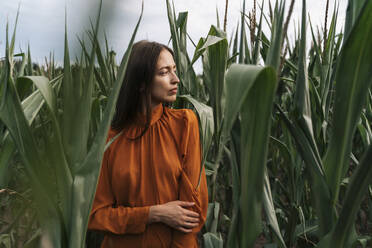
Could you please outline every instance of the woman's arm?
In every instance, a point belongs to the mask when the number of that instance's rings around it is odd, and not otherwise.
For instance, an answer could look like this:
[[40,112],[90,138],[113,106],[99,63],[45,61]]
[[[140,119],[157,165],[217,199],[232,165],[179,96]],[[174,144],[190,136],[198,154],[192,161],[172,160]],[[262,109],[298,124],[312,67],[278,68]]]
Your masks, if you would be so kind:
[[155,222],[161,222],[166,224],[169,226],[182,232],[190,232],[192,228],[198,227],[199,222],[199,214],[193,211],[186,209],[191,207],[195,204],[194,202],[174,201],[159,205],[140,207],[126,207],[122,206],[114,207],[115,203],[115,198],[112,189],[111,183],[112,179],[109,167],[109,156],[110,148],[105,152],[103,160],[95,196],[88,226],[89,229],[94,230],[109,232],[116,234],[123,234],[130,233],[132,234],[145,232],[146,225]]
[[[199,125],[197,117],[194,112],[190,110],[186,110],[185,116],[186,124],[185,130],[183,132],[185,142],[181,147],[183,155],[183,160],[182,171],[179,186],[179,200],[184,201],[193,202],[196,204],[189,209],[199,214],[199,224],[193,228],[191,232],[186,234],[178,231],[175,231],[173,235],[173,240],[172,247],[192,247],[195,243],[195,237],[204,225],[206,218],[208,206],[208,192],[205,172],[204,168],[201,170],[201,150],[199,129]],[[197,187],[199,180],[200,171],[202,173],[199,187]]]
[[194,228],[199,225],[199,214],[193,211],[186,209],[186,208],[194,206],[195,202],[173,201],[165,204],[157,205],[150,207],[149,219],[149,223],[158,222],[162,222],[173,228],[182,232],[187,233],[191,232],[193,227]]
[[94,203],[88,228],[93,230],[106,231],[117,234],[134,233],[140,233],[144,232],[146,228],[146,224],[150,224],[156,222],[162,222],[173,228],[183,232],[191,232],[191,229],[199,225],[199,214],[195,212],[185,209],[194,205],[195,203],[191,202],[175,201],[169,202],[165,204],[149,206],[150,207],[135,207],[133,208],[120,206],[116,208],[112,207],[113,198],[108,181],[103,179],[107,173],[102,167],[100,180],[97,188],[97,192]]
[[144,232],[149,219],[149,214],[150,206],[140,207],[125,207],[123,206],[113,207],[115,200],[110,182],[111,181],[108,170],[108,162],[109,150],[107,150],[104,155],[95,197],[88,226],[88,229],[109,232],[116,234],[120,234],[131,233],[131,234]]

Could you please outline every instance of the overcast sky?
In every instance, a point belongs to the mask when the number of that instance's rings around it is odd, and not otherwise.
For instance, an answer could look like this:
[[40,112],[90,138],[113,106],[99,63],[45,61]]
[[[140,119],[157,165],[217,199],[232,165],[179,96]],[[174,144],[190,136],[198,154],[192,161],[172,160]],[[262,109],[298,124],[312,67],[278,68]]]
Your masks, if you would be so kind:
[[[44,57],[49,55],[49,52],[54,51],[57,60],[62,61],[63,56],[64,36],[65,6],[67,10],[67,25],[70,44],[72,50],[78,47],[76,35],[82,35],[89,25],[89,17],[95,18],[98,0],[21,0],[20,5],[20,16],[17,30],[16,51],[25,50],[29,42],[33,60],[40,63],[44,63]],[[140,13],[141,5],[141,0],[103,0],[102,27],[107,33],[110,47],[121,57],[126,48]],[[205,37],[211,25],[216,23],[216,8],[218,9],[221,21],[223,20],[225,0],[174,0],[176,12],[188,11],[188,33],[196,43],[200,37]],[[147,39],[167,44],[170,36],[165,0],[144,0],[144,14],[136,40]],[[5,28],[8,19],[11,31],[14,27],[14,23],[19,1],[15,0],[0,0],[0,57],[4,57]],[[308,0],[308,11],[314,26],[324,22],[326,0]],[[236,26],[242,9],[242,0],[229,0],[227,32],[229,37]],[[301,0],[296,0],[292,21],[289,30],[289,35],[293,39],[295,24],[299,22],[301,14]],[[347,0],[339,0],[340,7],[339,16],[339,29],[342,28],[347,4]],[[330,0],[329,23],[331,18],[335,0]],[[246,11],[252,10],[253,0],[247,0]],[[267,14],[269,0],[266,0],[264,8]],[[193,48],[190,43],[188,50],[193,54]],[[262,0],[257,0],[258,4],[262,4]],[[270,0],[273,6],[276,0]],[[287,0],[287,5],[291,2]]]

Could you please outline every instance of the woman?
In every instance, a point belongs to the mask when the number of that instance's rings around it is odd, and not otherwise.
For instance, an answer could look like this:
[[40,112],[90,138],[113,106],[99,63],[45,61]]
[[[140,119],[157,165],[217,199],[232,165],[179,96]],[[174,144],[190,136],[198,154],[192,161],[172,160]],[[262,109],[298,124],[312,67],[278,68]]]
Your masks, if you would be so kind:
[[179,80],[176,73],[176,67],[171,49],[156,42],[140,41],[133,46],[126,73],[117,104],[116,111],[107,140],[114,140],[105,152],[88,228],[106,232],[102,247],[149,247],[153,248],[184,247],[198,247],[197,236],[205,221],[208,203],[208,196],[205,172],[203,168],[200,183],[199,178],[201,163],[201,150],[199,136],[198,120],[193,111],[186,109],[171,109],[162,105],[175,102]]

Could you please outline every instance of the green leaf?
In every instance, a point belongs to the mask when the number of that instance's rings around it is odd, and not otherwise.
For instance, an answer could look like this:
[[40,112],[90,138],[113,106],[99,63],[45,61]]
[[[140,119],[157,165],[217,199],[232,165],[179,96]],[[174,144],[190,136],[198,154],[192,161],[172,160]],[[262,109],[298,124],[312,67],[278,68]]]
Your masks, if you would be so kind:
[[221,130],[221,125],[222,119],[225,103],[225,76],[227,64],[228,52],[228,42],[225,33],[212,25],[208,34],[208,37],[202,49],[206,49],[204,53],[203,60],[203,82],[209,90],[210,104],[213,109],[214,113],[214,121],[215,129],[217,133],[217,139],[219,134]]
[[372,29],[372,18],[369,17],[372,12],[372,1],[367,1],[362,9],[362,11],[342,49],[340,59],[338,65],[336,79],[336,89],[334,109],[332,124],[333,127],[331,139],[324,160],[324,164],[327,182],[331,190],[333,202],[333,204],[337,204],[340,183],[348,168],[353,136],[355,132],[362,110],[367,98],[368,90],[372,82],[372,71],[369,64],[372,60],[372,33],[368,31]]
[[283,27],[284,21],[284,16],[285,4],[283,0],[281,0],[279,6],[276,4],[274,12],[274,18],[273,23],[271,29],[271,39],[269,48],[265,62],[265,65],[275,67],[273,68],[278,69],[280,64],[280,59],[282,48]]
[[371,164],[372,158],[372,145],[370,145],[363,158],[353,175],[345,196],[341,212],[338,220],[334,228],[331,233],[324,238],[320,243],[319,247],[322,248],[330,247],[330,245],[337,247],[349,247],[350,243],[354,242],[355,237],[354,228],[356,216],[361,204],[365,197],[365,194],[369,186],[372,182],[372,168]]
[[264,67],[235,64],[231,66],[226,76],[226,104],[222,137],[225,143],[239,112],[241,113],[241,163],[241,190],[240,207],[241,219],[251,221],[242,221],[240,228],[241,232],[245,234],[241,236],[240,247],[251,247],[261,230],[261,206],[264,184],[264,170],[266,163],[267,147],[269,134],[271,110],[276,86],[276,75],[275,70],[271,67]]
[[[241,215],[243,220],[251,220],[242,222],[242,232],[246,234],[242,236],[241,247],[249,247],[253,246],[255,240],[260,232],[261,220],[260,216],[261,210],[261,206],[264,184],[264,174],[267,156],[267,149],[270,126],[270,120],[274,95],[276,88],[276,79],[275,70],[269,67],[262,70],[263,72],[259,74],[247,96],[246,96],[241,108],[241,175]],[[245,74],[250,72],[247,67]]]
[[[90,54],[87,51],[83,43],[82,48],[84,52],[87,66],[84,66],[81,61],[80,66],[71,68],[70,63],[69,49],[67,35],[67,23],[65,29],[65,43],[64,66],[64,76],[62,86],[62,92],[63,96],[62,100],[63,110],[62,118],[61,122],[62,126],[62,136],[63,144],[67,160],[73,174],[77,167],[84,159],[87,155],[88,151],[88,145],[89,137],[92,100],[92,95],[94,87],[94,71],[96,52],[98,48],[97,34],[99,25],[101,6],[101,1],[97,16],[98,16],[96,25],[91,32],[91,38],[92,46]],[[75,117],[79,115],[79,119]],[[103,68],[104,72],[107,69]]]
[[269,67],[265,67],[248,65],[242,66],[236,65],[232,65],[229,69],[226,78],[226,104],[224,114],[224,119],[222,135],[223,139],[227,140],[230,135],[230,132],[236,119],[238,116],[241,107],[250,89],[259,78],[271,75],[273,69]]
[[69,202],[71,191],[70,187],[69,187],[72,183],[72,175],[66,159],[64,150],[62,142],[61,133],[59,128],[59,124],[57,120],[58,113],[57,112],[57,108],[56,97],[54,93],[53,89],[47,78],[40,76],[28,76],[24,77],[21,77],[16,80],[21,82],[24,81],[31,81],[37,87],[44,99],[49,111],[49,115],[52,123],[51,128],[53,137],[51,137],[47,134],[45,134],[46,139],[48,140],[48,144],[46,146],[46,154],[48,156],[44,158],[47,162],[51,164],[56,174],[55,179],[57,183],[57,193],[60,198],[59,201],[64,218],[64,222],[68,224],[70,206]]
[[254,44],[254,48],[252,52],[252,64],[258,64],[259,56],[260,51],[259,50],[262,37],[262,26],[263,10],[264,0],[262,3],[260,18],[259,24],[257,30],[257,34],[255,38]]
[[[45,160],[41,158],[41,154],[37,148],[36,142],[28,122],[23,111],[20,101],[15,89],[13,79],[11,76],[11,67],[12,55],[10,52],[8,40],[7,39],[6,46],[5,73],[2,79],[2,83],[0,91],[2,101],[0,107],[0,119],[6,126],[13,139],[24,162],[27,173],[30,178],[31,185],[38,212],[40,223],[43,233],[41,238],[44,244],[58,248],[63,246],[66,235],[66,227],[64,221],[64,216],[60,207],[55,199],[61,192],[56,191],[53,185],[49,184],[48,178],[50,177],[48,167]],[[63,202],[62,204],[68,204],[68,202]]]
[[217,234],[217,230],[219,218],[220,208],[220,203],[218,202],[212,202],[214,203],[209,203],[208,208],[207,216],[205,224],[205,227],[208,232],[213,232],[211,233]]
[[24,77],[20,77],[17,79],[17,83],[22,84],[35,84],[35,85],[39,90],[41,94],[46,102],[50,111],[56,116],[57,114],[57,108],[56,97],[54,93],[51,85],[47,77],[41,76],[26,76]]
[[[187,53],[186,44],[187,31],[186,30],[188,12],[181,12],[176,20],[175,13],[175,8],[170,5],[170,1],[168,0],[166,1],[167,9],[168,21],[169,21],[173,50],[179,78],[180,78],[181,84],[186,90],[186,91],[194,96],[197,94],[196,75],[191,65],[190,60]],[[182,94],[186,94],[181,87],[180,92]]]
[[313,193],[315,206],[318,211],[317,214],[321,223],[320,224],[320,233],[324,235],[326,233],[332,228],[334,221],[336,213],[331,201],[331,196],[330,191],[325,179],[325,174],[323,169],[322,164],[316,149],[314,149],[314,145],[313,141],[305,132],[300,126],[295,123],[292,123],[279,107],[280,106],[276,106],[280,113],[280,115],[283,120],[285,125],[290,132],[296,143],[298,151],[300,154],[311,174],[312,178],[312,191]]
[[204,234],[203,235],[203,243],[205,248],[223,248],[223,240],[221,234],[219,234],[217,235],[209,232]]
[[85,239],[89,216],[95,193],[99,173],[107,136],[111,121],[115,110],[115,106],[124,77],[134,41],[143,13],[143,3],[141,13],[141,14],[133,33],[127,49],[122,59],[115,84],[109,97],[103,117],[88,153],[83,162],[79,166],[76,171],[73,184],[73,193],[71,201],[72,212],[69,236],[69,247],[84,247]]
[[307,125],[307,127],[312,134],[311,109],[309,91],[309,87],[307,71],[306,62],[306,41],[307,43],[306,36],[306,1],[304,0],[302,2],[303,9],[302,7],[302,20],[301,33],[299,53],[298,64],[298,69],[296,83],[296,89],[294,98],[296,111],[300,118],[304,120]]
[[[14,143],[11,138],[6,131],[3,138],[4,139],[0,153],[0,188],[7,188],[7,183],[10,178],[7,172],[9,166],[10,160],[16,149]],[[23,111],[27,120],[30,126],[31,125],[44,103],[45,102],[39,90],[36,90],[30,95],[25,99],[22,102]],[[51,81],[51,83],[54,87],[59,85],[61,76]],[[32,85],[32,81],[28,80],[24,80],[28,83]]]
[[346,12],[345,27],[345,42],[346,40],[352,31],[353,28],[358,18],[363,7],[368,0],[361,0],[357,1],[349,0]]
[[268,172],[265,172],[264,179],[264,189],[263,204],[266,214],[267,220],[276,237],[279,242],[280,247],[285,248],[287,247],[285,243],[281,234],[281,232],[276,216],[275,209],[272,197],[269,179],[267,173]]
[[0,160],[0,189],[3,188],[7,188],[9,180],[10,180],[10,175],[7,173],[10,165],[10,161],[13,155],[14,155],[15,149],[16,148],[13,141],[11,139],[7,133],[5,135],[5,140],[1,143]]
[[[202,159],[202,166],[206,160],[207,156],[208,153],[213,140],[214,128],[213,109],[210,107],[196,100],[189,95],[182,95],[178,98],[184,99],[188,101],[193,105],[197,112],[199,120],[200,126],[200,135],[202,147],[203,154]],[[199,181],[197,188],[199,185],[200,181],[201,177],[200,176],[198,183]],[[201,171],[202,169],[204,167],[201,167]],[[201,176],[201,172],[200,175]]]
[[11,248],[12,246],[11,247],[12,241],[11,243],[11,238],[10,234],[1,234],[0,237],[0,246],[6,248]]
[[231,165],[232,183],[233,196],[232,197],[233,202],[232,219],[229,230],[227,241],[227,247],[237,247],[239,242],[239,235],[237,235],[238,230],[239,226],[240,210],[240,194],[241,190],[240,175],[240,135],[241,129],[239,120],[236,121],[231,132],[231,141],[230,145],[231,153],[228,149],[224,149],[229,159]]

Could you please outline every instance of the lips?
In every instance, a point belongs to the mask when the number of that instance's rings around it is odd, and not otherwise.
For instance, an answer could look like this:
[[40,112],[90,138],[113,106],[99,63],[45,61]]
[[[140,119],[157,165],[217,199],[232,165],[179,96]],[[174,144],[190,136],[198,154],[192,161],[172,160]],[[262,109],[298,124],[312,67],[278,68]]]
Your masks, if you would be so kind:
[[175,88],[171,90],[170,89],[170,93],[175,94],[177,94],[177,88]]

